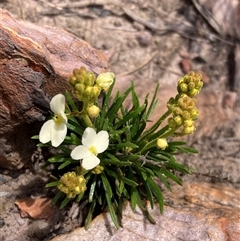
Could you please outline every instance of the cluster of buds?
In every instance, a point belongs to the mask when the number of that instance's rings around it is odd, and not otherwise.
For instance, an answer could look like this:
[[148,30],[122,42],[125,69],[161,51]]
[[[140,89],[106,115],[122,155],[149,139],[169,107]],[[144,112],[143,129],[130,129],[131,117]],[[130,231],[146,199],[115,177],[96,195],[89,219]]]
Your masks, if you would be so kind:
[[74,89],[74,92],[77,98],[84,103],[85,110],[88,115],[88,116],[93,118],[98,116],[100,109],[95,105],[94,104],[98,98],[102,90],[107,91],[110,86],[113,82],[115,76],[114,74],[110,72],[102,73],[96,78],[95,74],[93,72],[87,71],[85,67],[81,67],[80,69],[76,69],[73,71],[73,75],[69,77],[69,82]]
[[86,182],[83,175],[76,175],[76,173],[74,172],[68,172],[63,175],[59,181],[58,186],[57,186],[59,190],[66,194],[68,198],[73,198],[77,195],[84,192],[86,189]]
[[87,71],[85,67],[81,67],[80,69],[76,69],[73,71],[73,75],[69,77],[69,83],[73,86],[76,97],[81,101],[86,101],[91,102],[93,103],[98,97],[101,91],[100,87],[95,83],[95,78],[96,80],[94,73],[92,72]]
[[178,80],[178,92],[179,92],[175,98],[170,98],[170,99],[167,105],[168,109],[171,111],[172,115],[168,120],[169,127],[173,130],[176,130],[182,127],[179,133],[174,133],[179,136],[187,135],[192,133],[195,131],[194,122],[198,116],[198,111],[196,107],[196,99],[194,98],[200,91],[203,85],[203,83],[201,79],[201,75],[193,72],[189,72],[191,73]]
[[200,91],[203,85],[202,78],[201,74],[196,73],[192,71],[187,75],[186,75],[178,80],[178,84],[177,88],[179,93],[184,93],[190,97],[192,98],[193,97],[197,95]]

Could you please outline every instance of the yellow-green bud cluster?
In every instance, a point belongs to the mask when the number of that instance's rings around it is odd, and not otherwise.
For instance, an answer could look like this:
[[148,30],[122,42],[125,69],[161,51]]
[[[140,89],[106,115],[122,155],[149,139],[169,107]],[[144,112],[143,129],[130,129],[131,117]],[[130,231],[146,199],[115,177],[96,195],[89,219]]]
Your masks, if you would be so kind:
[[66,194],[68,198],[73,198],[77,195],[84,192],[86,189],[86,182],[83,175],[76,175],[76,173],[74,172],[68,172],[63,175],[59,181],[58,188],[61,191]]
[[104,171],[104,167],[100,165],[97,165],[92,171],[93,174],[97,174],[97,175],[102,173]]
[[191,72],[187,75],[186,75],[178,80],[178,85],[177,87],[179,94],[184,93],[188,95],[189,97],[193,97],[197,95],[200,91],[203,85],[202,78],[201,74],[195,73],[196,72]]
[[171,97],[167,104],[168,109],[171,111],[172,115],[168,120],[169,127],[174,130],[178,129],[178,128],[182,127],[179,133],[175,133],[181,136],[193,133],[195,131],[194,122],[197,118],[199,113],[196,107],[196,99],[194,98],[200,91],[203,85],[200,74],[195,74],[194,72],[190,72],[190,74],[185,76],[178,81],[178,93],[175,98]]
[[81,101],[88,101],[88,103],[93,103],[98,97],[101,91],[101,89],[95,82],[96,78],[93,72],[91,72],[87,71],[85,67],[81,67],[80,69],[76,69],[73,71],[73,75],[69,77],[69,82],[73,87],[77,98]]

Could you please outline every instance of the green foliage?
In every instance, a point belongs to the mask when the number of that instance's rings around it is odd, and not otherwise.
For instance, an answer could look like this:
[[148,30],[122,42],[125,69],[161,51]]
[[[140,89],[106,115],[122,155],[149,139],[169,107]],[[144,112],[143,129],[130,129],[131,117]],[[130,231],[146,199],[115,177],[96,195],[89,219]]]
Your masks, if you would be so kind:
[[[99,173],[92,171],[81,170],[80,161],[73,160],[70,156],[73,146],[81,145],[81,139],[88,122],[84,122],[82,116],[84,110],[78,108],[70,93],[66,92],[68,107],[66,113],[69,114],[67,127],[69,132],[62,144],[58,148],[61,152],[48,159],[48,163],[54,165],[56,173],[58,173],[57,179],[47,184],[46,187],[56,187],[63,172],[75,171],[85,177],[87,189],[75,197],[75,201],[82,202],[87,200],[89,209],[88,215],[85,221],[85,227],[88,228],[93,217],[97,210],[103,210],[104,206],[108,208],[113,222],[118,229],[120,225],[123,204],[129,200],[131,207],[134,212],[137,206],[141,209],[150,222],[155,223],[154,219],[150,215],[146,207],[146,201],[149,201],[152,209],[156,202],[159,206],[159,211],[163,214],[164,206],[164,198],[159,183],[160,182],[171,192],[170,180],[182,186],[182,183],[178,174],[182,173],[186,174],[190,174],[191,170],[187,167],[177,162],[174,155],[178,153],[198,153],[195,149],[188,147],[186,143],[182,141],[168,141],[168,145],[165,150],[159,149],[156,145],[157,139],[161,137],[167,138],[174,137],[174,131],[168,125],[162,126],[162,124],[171,114],[170,109],[155,122],[150,128],[146,130],[146,125],[151,115],[158,103],[157,96],[159,85],[157,85],[153,98],[149,101],[149,95],[147,94],[142,105],[137,94],[133,83],[123,94],[118,93],[112,98],[112,91],[116,80],[109,88],[107,92],[104,92],[101,101],[97,100],[94,104],[98,106],[101,110],[98,117],[91,119],[93,127],[98,131],[104,130],[109,133],[109,145],[107,150],[99,155],[100,163],[104,170]],[[53,203],[60,202],[60,208],[64,208],[72,200],[65,195],[60,190],[53,199]],[[127,108],[125,101],[131,96],[131,106]],[[51,146],[48,144],[39,144],[39,146]],[[33,136],[35,140],[39,136]]]

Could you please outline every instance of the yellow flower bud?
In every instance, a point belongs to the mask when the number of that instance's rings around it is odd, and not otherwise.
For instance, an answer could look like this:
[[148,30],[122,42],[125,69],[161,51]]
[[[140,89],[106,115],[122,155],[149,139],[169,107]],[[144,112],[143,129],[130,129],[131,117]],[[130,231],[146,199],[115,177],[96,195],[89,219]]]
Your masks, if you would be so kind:
[[92,87],[91,86],[87,86],[84,92],[84,96],[88,98],[88,99],[92,98]]
[[197,119],[199,112],[197,109],[198,108],[195,108],[190,111],[190,115],[191,119],[195,120],[196,119]]
[[191,97],[193,97],[197,95],[200,91],[201,90],[198,90],[194,88],[195,89],[193,89],[189,91],[188,90],[188,95]]
[[88,86],[93,86],[95,81],[95,77],[94,73],[90,72],[89,72],[86,77],[85,80],[84,84]]
[[100,87],[105,91],[107,91],[110,86],[113,82],[115,78],[115,75],[111,72],[105,72],[107,73],[103,73],[98,76],[96,80],[96,84]]
[[95,98],[97,98],[99,95],[101,91],[101,90],[98,85],[94,85],[92,88],[92,96]]
[[157,141],[157,148],[164,150],[165,150],[168,145],[167,140],[164,138],[159,138]]
[[84,94],[85,89],[85,85],[80,83],[77,83],[75,86],[75,88],[78,92],[82,94],[83,92]]
[[187,86],[187,87],[189,91],[195,88],[195,86],[194,82],[190,82]]
[[168,120],[168,122],[169,128],[174,129],[178,126],[177,125],[173,117],[170,117]]
[[179,84],[177,88],[179,93],[184,93],[188,91],[188,85],[186,83],[183,83]]
[[92,171],[92,173],[97,175],[102,173],[104,171],[104,167],[100,165],[97,165]]
[[192,126],[186,127],[183,128],[182,133],[183,134],[187,135],[192,134],[195,130],[195,128],[193,124]]
[[182,118],[180,116],[176,116],[175,118],[174,116],[174,120],[177,126],[181,126],[183,122]]
[[184,127],[191,127],[194,123],[194,121],[190,119],[186,120],[184,120],[184,124],[183,122]]
[[77,78],[74,76],[70,76],[69,81],[70,84],[74,87],[77,82]]
[[92,117],[93,118],[98,116],[100,111],[100,109],[95,105],[93,105],[87,108],[87,114],[90,116],[88,117]]
[[192,118],[191,117],[190,113],[186,110],[184,110],[182,114],[182,118],[185,120]]

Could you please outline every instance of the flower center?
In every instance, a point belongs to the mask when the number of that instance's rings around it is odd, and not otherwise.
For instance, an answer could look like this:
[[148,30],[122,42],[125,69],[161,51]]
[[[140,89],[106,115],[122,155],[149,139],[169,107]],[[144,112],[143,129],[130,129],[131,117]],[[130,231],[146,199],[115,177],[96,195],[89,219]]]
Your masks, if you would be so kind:
[[93,146],[89,148],[89,151],[96,156],[97,156],[98,153],[97,152],[96,148]]
[[57,125],[59,125],[63,123],[63,120],[61,116],[57,115],[56,114],[53,118],[53,119]]

